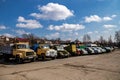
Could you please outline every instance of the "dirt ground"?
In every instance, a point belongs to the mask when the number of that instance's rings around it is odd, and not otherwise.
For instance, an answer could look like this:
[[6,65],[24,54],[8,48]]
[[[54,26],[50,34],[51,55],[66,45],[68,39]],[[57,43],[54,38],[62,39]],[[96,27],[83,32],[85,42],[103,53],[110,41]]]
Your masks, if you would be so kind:
[[18,64],[10,63],[12,62],[6,63],[0,63],[0,80],[120,80],[120,50],[115,50],[114,52],[102,54],[96,55],[89,55],[74,57],[67,58],[63,59],[59,59],[47,61],[38,61],[30,63]]

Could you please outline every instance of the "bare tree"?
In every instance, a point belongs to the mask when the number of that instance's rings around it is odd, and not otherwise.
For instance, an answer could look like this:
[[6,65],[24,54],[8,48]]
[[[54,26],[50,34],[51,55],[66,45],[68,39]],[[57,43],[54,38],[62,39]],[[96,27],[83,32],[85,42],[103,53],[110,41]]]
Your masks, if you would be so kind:
[[108,44],[109,46],[113,46],[112,36],[110,34],[110,37],[108,39]]
[[118,31],[116,31],[115,34],[115,39],[117,43],[118,47],[120,47],[120,30]]
[[108,42],[102,37],[104,36],[100,36],[99,42],[101,46],[107,46]]
[[28,39],[30,44],[32,45],[32,44],[36,43],[36,39],[38,39],[38,37],[33,34],[24,34],[23,33],[22,38]]
[[120,30],[118,31],[116,31],[115,34],[115,39],[118,44],[120,41]]
[[91,42],[91,38],[90,35],[86,34],[83,36],[83,41],[84,43],[88,43]]

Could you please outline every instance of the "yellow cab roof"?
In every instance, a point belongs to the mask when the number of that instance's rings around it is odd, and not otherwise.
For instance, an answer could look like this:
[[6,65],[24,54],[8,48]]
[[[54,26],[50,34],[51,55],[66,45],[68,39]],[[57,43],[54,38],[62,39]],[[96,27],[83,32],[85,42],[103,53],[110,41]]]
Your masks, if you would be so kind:
[[29,44],[29,42],[20,42],[18,43],[14,43],[17,44]]

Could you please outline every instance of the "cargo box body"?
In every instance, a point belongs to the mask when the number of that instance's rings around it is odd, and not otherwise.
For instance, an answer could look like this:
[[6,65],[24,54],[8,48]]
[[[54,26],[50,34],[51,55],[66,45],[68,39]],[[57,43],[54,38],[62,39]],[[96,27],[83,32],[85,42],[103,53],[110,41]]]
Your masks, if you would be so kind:
[[1,53],[6,54],[11,54],[12,56],[12,47],[9,45],[5,45],[7,46],[0,46],[0,49]]

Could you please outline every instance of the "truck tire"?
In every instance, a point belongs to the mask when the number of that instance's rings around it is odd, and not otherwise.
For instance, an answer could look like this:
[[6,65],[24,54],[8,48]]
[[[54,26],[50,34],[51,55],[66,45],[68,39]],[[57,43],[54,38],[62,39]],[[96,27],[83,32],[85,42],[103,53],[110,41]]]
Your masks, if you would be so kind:
[[41,56],[41,57],[44,62],[46,58],[44,53],[42,53]]
[[52,60],[56,59],[56,57],[52,57]]
[[34,59],[31,59],[31,62],[35,62],[36,58],[32,58]]
[[20,58],[19,55],[17,55],[15,61],[19,64],[23,63],[23,59]]
[[0,60],[3,59],[3,55],[4,54],[0,53]]
[[64,57],[67,58],[70,56],[68,55],[66,56]]
[[64,54],[65,53],[59,52],[59,58],[61,59],[65,57]]
[[4,54],[3,56],[4,60],[5,61],[9,61],[9,55]]

